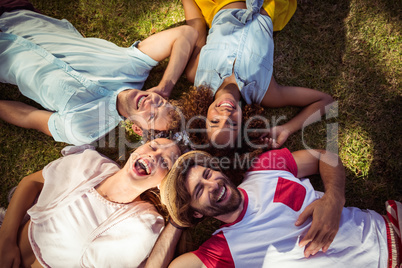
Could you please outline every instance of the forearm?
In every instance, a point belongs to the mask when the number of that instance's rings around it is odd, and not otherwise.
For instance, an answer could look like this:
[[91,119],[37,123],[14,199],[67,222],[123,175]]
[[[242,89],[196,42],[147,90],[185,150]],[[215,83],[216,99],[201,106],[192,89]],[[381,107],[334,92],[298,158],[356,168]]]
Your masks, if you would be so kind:
[[183,28],[182,33],[174,42],[172,46],[171,51],[169,62],[162,78],[158,86],[160,88],[169,96],[174,86],[180,77],[184,70],[188,62],[193,51],[197,36],[196,32],[190,28]]
[[340,206],[338,207],[343,207],[345,203],[345,174],[345,170],[343,165],[339,156],[335,154],[325,150],[325,153],[320,153],[319,168],[319,173],[323,182],[325,190],[325,194],[327,198],[330,198],[336,202]]
[[329,104],[333,102],[333,98],[329,95],[320,91],[308,88],[292,86],[283,86],[278,84],[272,75],[268,89],[263,98],[260,104],[264,107],[278,108],[281,107],[290,106],[301,107],[302,109],[297,115],[286,123],[282,125],[291,135],[298,130],[308,125],[320,120],[322,115],[325,114]]
[[8,123],[13,124],[20,127],[38,130],[50,136],[52,136],[48,128],[47,124],[52,112],[47,111],[38,109],[34,107],[18,101],[14,101],[0,100],[0,118]]
[[343,207],[345,203],[344,191],[345,179],[345,172],[342,163],[337,155],[323,150],[303,150],[292,153],[297,164],[298,169],[297,173],[297,177],[301,178],[313,174],[319,173],[324,184],[325,192],[323,197],[314,201],[308,205],[300,215],[295,223],[296,227],[302,225],[308,218],[312,217],[311,226],[307,233],[298,244],[302,247],[306,246],[304,252],[305,258],[315,254],[321,249],[326,252],[335,237],[338,230]]
[[13,195],[9,205],[2,225],[0,230],[1,236],[6,236],[16,242],[17,237],[20,224],[23,219],[25,215],[27,210],[31,207],[34,201],[39,194],[43,186],[43,182],[42,171],[39,171],[24,178],[19,184]]
[[322,116],[326,113],[329,108],[329,104],[333,103],[333,99],[329,95],[325,94],[322,98],[306,106],[294,117],[286,123],[282,125],[284,127],[292,134],[301,129],[313,123],[320,121]]
[[302,150],[294,152],[292,154],[297,164],[298,171],[297,172],[297,177],[302,178],[314,174],[319,174],[323,182],[325,189],[325,193],[331,196],[340,198],[340,203],[344,204],[345,172],[344,167],[338,155],[324,150],[316,150],[312,149],[310,150]]
[[195,75],[198,65],[199,54],[202,48],[206,44],[207,30],[207,26],[204,18],[201,11],[197,5],[193,0],[182,0],[183,7],[185,13],[186,23],[197,31],[198,35],[194,48],[193,52],[187,66],[185,71],[187,78],[190,82],[194,82]]
[[26,122],[26,117],[31,113],[38,110],[38,109],[32,106],[17,101],[13,101],[1,100],[0,103],[0,118],[5,121],[11,124],[26,128],[29,128],[28,122]]
[[173,258],[178,241],[182,233],[182,230],[176,228],[171,224],[169,222],[158,239],[148,259],[145,267],[167,267]]

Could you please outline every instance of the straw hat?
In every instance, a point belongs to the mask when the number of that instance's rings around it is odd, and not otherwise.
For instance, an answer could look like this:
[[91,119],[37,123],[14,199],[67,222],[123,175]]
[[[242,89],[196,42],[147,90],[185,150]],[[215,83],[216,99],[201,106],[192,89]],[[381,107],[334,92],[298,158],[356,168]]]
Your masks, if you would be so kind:
[[[162,182],[160,186],[160,190],[161,200],[162,204],[166,206],[170,216],[175,223],[183,227],[189,227],[193,224],[179,219],[178,208],[176,203],[177,195],[177,179],[182,176],[186,173],[187,169],[191,167],[189,165],[191,161],[202,166],[206,164],[211,157],[211,155],[205,152],[201,151],[191,151],[184,154],[177,159],[169,172]],[[185,185],[181,185],[179,186],[185,187]]]

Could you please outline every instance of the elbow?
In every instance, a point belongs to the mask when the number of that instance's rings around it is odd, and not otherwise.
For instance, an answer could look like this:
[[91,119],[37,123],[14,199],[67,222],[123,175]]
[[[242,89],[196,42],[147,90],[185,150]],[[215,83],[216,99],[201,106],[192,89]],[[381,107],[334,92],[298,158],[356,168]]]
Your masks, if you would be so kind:
[[317,103],[319,108],[321,111],[321,115],[323,115],[327,113],[334,108],[333,106],[335,101],[331,95],[324,93],[322,93],[321,97]]
[[190,68],[186,68],[185,73],[185,75],[187,79],[190,83],[194,84],[195,78],[195,72]]
[[29,191],[35,195],[35,197],[40,193],[43,187],[43,179],[42,170],[40,170],[25,177],[20,181],[17,187],[20,189],[30,189]]
[[330,166],[334,168],[336,168],[338,176],[345,177],[345,170],[342,161],[340,157],[337,153],[329,151],[330,150],[320,149],[322,150],[318,150],[320,154],[320,161],[324,162],[325,164]]
[[182,32],[182,36],[186,38],[190,43],[192,47],[194,47],[199,35],[198,31],[194,28],[188,25],[183,25]]
[[200,35],[198,30],[191,27],[191,30],[189,34],[190,38],[191,42],[192,41],[194,47]]
[[325,106],[334,102],[334,100],[332,96],[326,93],[323,93],[322,100]]
[[207,34],[207,26],[204,19],[202,18],[195,18],[197,19],[186,20],[187,25],[193,28],[197,33],[197,39],[200,39],[206,36]]

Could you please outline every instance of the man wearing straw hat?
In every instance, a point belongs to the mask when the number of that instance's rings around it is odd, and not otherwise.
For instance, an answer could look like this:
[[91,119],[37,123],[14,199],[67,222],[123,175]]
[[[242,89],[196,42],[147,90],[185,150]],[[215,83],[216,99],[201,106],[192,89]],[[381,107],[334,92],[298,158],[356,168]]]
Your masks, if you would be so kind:
[[[286,149],[268,151],[259,156],[245,175],[242,183],[237,187],[219,169],[219,160],[203,152],[193,151],[181,156],[177,161],[161,186],[162,202],[167,206],[172,220],[160,238],[151,255],[148,263],[160,261],[168,262],[183,227],[194,225],[202,217],[213,217],[225,223],[196,251],[181,255],[171,263],[170,267],[337,267],[400,267],[400,235],[402,207],[399,202],[387,201],[388,218],[373,211],[350,207],[344,208],[344,168],[338,156],[322,150],[304,150],[291,153]],[[324,182],[325,194],[315,191],[308,179],[298,179],[318,172]],[[166,243],[170,238],[174,243]]]

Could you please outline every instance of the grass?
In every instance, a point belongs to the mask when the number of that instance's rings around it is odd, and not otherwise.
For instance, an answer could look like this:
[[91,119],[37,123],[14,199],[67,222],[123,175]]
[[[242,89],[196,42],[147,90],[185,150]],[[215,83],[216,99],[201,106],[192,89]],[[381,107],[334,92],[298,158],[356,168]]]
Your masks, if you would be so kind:
[[[401,116],[402,98],[401,82],[402,72],[402,46],[401,23],[402,5],[401,1],[385,0],[318,0],[314,1],[301,1],[293,18],[283,30],[275,35],[275,76],[278,82],[285,85],[295,85],[313,88],[329,93],[337,100],[338,109],[331,118],[327,118],[293,135],[285,145],[291,150],[303,149],[307,146],[313,148],[327,148],[336,146],[345,166],[347,175],[346,196],[346,205],[372,209],[385,214],[383,204],[388,199],[402,200],[401,158],[402,138]],[[34,5],[45,14],[59,19],[66,18],[86,37],[97,37],[109,40],[121,46],[127,46],[156,32],[184,24],[184,15],[180,1],[144,0],[33,0]],[[60,150],[66,145],[54,142],[51,138],[32,130],[25,130],[0,121],[0,206],[7,206],[6,196],[9,189],[25,176],[44,167],[49,162],[60,157]],[[118,127],[115,132],[105,138],[99,150],[113,159],[118,159],[121,153],[118,147],[119,133],[124,133],[123,127]],[[0,84],[1,99],[19,100],[33,104],[20,94],[15,86]],[[195,246],[206,237],[217,223],[206,222],[203,228],[192,231]],[[167,63],[163,62],[151,72],[145,88],[157,85]],[[299,111],[293,107],[268,111],[266,116],[284,116],[290,118]],[[179,96],[191,85],[182,77],[174,90],[173,99]],[[312,179],[318,188],[322,187],[317,176]],[[333,130],[326,131],[329,124]]]

